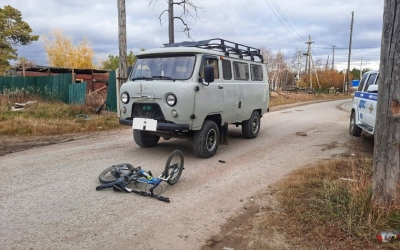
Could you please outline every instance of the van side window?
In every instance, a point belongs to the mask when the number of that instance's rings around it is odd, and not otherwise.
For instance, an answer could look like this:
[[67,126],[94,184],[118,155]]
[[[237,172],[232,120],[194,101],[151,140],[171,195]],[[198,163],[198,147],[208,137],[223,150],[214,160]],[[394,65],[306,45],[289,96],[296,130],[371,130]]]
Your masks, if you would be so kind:
[[374,74],[370,74],[370,76],[367,81],[366,84],[364,91],[367,91],[369,86],[373,84],[374,84],[377,74],[376,73]]
[[231,80],[232,78],[232,73],[231,62],[228,60],[222,60],[223,79],[226,80]]
[[362,91],[363,88],[365,84],[367,78],[369,74],[365,73],[362,78],[361,80],[358,88],[357,91]]
[[263,74],[261,65],[257,65],[251,64],[251,79],[254,81],[262,81],[263,79]]
[[204,65],[212,65],[214,68],[214,77],[215,79],[219,79],[219,73],[218,60],[216,59],[210,58],[206,58],[204,62],[206,63],[204,64],[203,64],[202,68],[200,72],[201,72],[201,77],[204,78]]
[[233,62],[234,74],[234,78],[237,80],[249,80],[249,68],[247,63],[235,62]]

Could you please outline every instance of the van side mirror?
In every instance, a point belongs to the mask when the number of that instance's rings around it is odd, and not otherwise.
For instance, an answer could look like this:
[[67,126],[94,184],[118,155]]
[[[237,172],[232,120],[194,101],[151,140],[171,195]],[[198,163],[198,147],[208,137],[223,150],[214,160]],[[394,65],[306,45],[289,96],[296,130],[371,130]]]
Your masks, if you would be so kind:
[[208,84],[214,81],[214,67],[211,65],[205,65],[204,68],[204,78],[205,82],[209,83]]
[[378,93],[378,85],[370,85],[367,90],[367,92],[372,93]]

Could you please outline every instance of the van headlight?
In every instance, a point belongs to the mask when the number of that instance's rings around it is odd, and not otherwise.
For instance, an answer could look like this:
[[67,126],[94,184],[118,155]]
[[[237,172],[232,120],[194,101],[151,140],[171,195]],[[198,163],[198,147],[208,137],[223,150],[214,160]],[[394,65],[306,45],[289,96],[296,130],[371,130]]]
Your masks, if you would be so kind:
[[173,94],[169,94],[168,96],[167,94],[166,100],[167,104],[172,107],[173,106],[175,106],[177,102],[177,99],[175,95]]
[[127,92],[123,92],[121,95],[121,101],[125,104],[127,104],[129,101],[129,94]]

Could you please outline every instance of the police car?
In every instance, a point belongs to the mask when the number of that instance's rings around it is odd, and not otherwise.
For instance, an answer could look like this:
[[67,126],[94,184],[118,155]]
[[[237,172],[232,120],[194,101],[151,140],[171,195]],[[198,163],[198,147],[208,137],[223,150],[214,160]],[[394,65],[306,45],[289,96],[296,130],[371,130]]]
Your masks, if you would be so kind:
[[350,118],[349,133],[354,136],[360,136],[363,130],[364,131],[372,135],[373,135],[375,130],[376,115],[377,105],[377,97],[379,78],[379,71],[371,71],[364,73],[357,90],[354,95],[351,112]]

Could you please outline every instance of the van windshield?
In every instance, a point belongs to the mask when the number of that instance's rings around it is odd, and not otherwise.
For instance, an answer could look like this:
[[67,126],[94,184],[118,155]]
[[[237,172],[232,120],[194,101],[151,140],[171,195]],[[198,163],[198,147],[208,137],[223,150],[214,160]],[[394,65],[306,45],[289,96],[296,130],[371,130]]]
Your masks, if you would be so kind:
[[184,55],[186,56],[164,56],[152,57],[138,58],[135,64],[134,68],[130,77],[132,81],[141,79],[150,80],[186,80],[191,77],[193,72],[196,59],[194,55],[192,56]]

